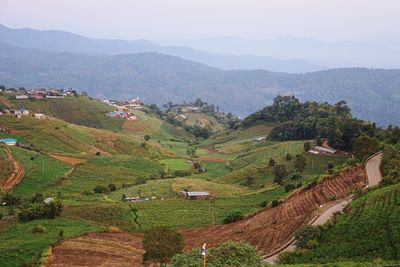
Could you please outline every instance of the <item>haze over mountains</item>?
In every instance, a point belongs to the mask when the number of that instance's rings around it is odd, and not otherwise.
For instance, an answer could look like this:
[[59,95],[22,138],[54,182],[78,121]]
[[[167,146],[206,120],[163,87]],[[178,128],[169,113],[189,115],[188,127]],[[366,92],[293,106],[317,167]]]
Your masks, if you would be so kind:
[[153,42],[143,39],[131,41],[123,40],[93,39],[62,31],[43,31],[28,29],[12,29],[0,24],[0,41],[13,45],[25,48],[35,48],[55,52],[66,52],[92,54],[114,55],[131,53],[154,52],[175,56],[209,65],[215,67],[228,70],[237,69],[267,69],[273,71],[296,73],[315,71],[324,69],[325,67],[300,59],[280,59],[267,56],[239,55],[230,55],[225,52],[219,53],[212,53],[181,46],[163,46]]
[[278,58],[300,58],[316,64],[331,68],[348,67],[400,68],[400,40],[394,39],[388,39],[365,41],[351,41],[329,42],[311,38],[301,38],[288,35],[272,39],[264,39],[254,40],[235,37],[222,37],[186,40],[182,39],[159,40],[160,43],[167,45],[174,45],[178,44],[188,46],[197,49],[217,53],[227,53],[235,55],[246,54],[258,55],[259,56],[272,55]]
[[[161,105],[169,101],[191,101],[199,97],[204,100],[219,106],[222,110],[245,116],[271,103],[273,98],[279,94],[294,94],[303,100],[312,100],[333,102],[346,100],[357,117],[377,122],[379,125],[400,124],[399,92],[400,88],[400,70],[369,69],[363,68],[334,69],[311,73],[299,74],[278,73],[265,70],[224,70],[174,56],[159,53],[158,48],[162,47],[147,41],[96,40],[58,31],[43,32],[32,30],[12,30],[2,27],[0,31],[0,82],[8,86],[43,87],[72,87],[86,91],[92,96],[116,99],[126,99],[131,97],[140,96],[147,102]],[[138,53],[155,46],[155,51]],[[212,60],[219,61],[218,56]],[[123,54],[126,50],[130,54]]]

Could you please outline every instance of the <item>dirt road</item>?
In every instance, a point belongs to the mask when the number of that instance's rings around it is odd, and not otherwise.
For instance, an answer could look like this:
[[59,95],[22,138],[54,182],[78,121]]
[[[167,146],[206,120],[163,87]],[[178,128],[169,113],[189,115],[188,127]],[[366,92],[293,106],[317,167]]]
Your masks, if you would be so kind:
[[16,184],[20,182],[24,175],[25,174],[24,169],[18,160],[14,157],[9,149],[10,148],[5,147],[4,151],[6,152],[7,156],[13,164],[13,168],[14,170],[10,177],[8,178],[2,186],[5,191],[10,191]]
[[382,176],[380,171],[380,167],[383,156],[383,152],[378,152],[378,153],[369,158],[366,162],[366,169],[368,181],[368,183],[367,187],[372,187],[378,185],[382,179]]

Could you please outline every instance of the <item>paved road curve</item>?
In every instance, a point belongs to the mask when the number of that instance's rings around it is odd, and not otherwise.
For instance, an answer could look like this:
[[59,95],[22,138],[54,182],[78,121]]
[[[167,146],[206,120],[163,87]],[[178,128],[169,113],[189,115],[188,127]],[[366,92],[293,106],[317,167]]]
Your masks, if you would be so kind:
[[378,153],[369,158],[366,162],[366,169],[368,181],[368,183],[367,187],[372,187],[378,185],[382,179],[382,176],[380,171],[380,167],[383,155],[383,152],[378,152]]

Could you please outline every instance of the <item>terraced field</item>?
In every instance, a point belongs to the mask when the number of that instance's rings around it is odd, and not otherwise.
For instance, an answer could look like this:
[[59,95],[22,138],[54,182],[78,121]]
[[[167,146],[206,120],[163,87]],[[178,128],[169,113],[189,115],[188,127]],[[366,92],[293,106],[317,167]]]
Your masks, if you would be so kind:
[[[340,198],[348,196],[352,189],[363,187],[366,175],[362,166],[358,166],[333,177],[326,178],[320,183],[309,189],[305,188],[291,195],[281,204],[277,207],[273,208],[268,208],[264,211],[257,214],[246,219],[225,225],[214,225],[198,228],[181,228],[180,231],[184,234],[185,248],[187,250],[197,247],[206,242],[210,246],[215,246],[229,240],[237,241],[242,240],[246,240],[258,247],[261,253],[267,254],[269,252],[280,246],[288,240],[295,229],[307,222],[313,217],[313,213],[318,209],[319,205],[326,203],[333,196]],[[80,243],[80,239],[69,241],[65,245],[62,243],[54,248],[55,267],[60,262],[65,262],[76,249],[71,243]],[[107,251],[107,245],[99,251],[97,249],[86,251],[85,257],[93,258],[93,262],[97,262],[104,255],[103,250]],[[130,234],[135,241],[135,246],[124,252],[124,255],[138,253],[140,250],[141,237],[134,234]],[[112,266],[117,263],[123,266],[130,263],[127,259],[123,262],[118,259],[110,258],[108,263]],[[101,239],[112,240],[119,235],[99,234]],[[113,241],[102,241],[107,244]],[[96,266],[90,263],[88,266]],[[196,204],[202,202],[191,202]]]

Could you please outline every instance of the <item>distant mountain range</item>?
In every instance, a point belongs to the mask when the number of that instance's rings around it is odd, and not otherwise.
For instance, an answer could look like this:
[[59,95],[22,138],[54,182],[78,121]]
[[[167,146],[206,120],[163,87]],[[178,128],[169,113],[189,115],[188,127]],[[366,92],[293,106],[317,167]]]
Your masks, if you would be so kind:
[[224,52],[220,53],[212,53],[181,46],[164,46],[145,40],[128,41],[124,40],[93,39],[62,31],[42,31],[30,29],[12,29],[0,24],[0,41],[13,45],[25,48],[32,48],[55,52],[67,52],[84,54],[113,55],[132,53],[155,52],[179,57],[211,66],[227,70],[240,69],[264,69],[272,71],[295,73],[303,73],[321,70],[326,68],[317,64],[311,63],[305,60],[293,58],[280,59],[267,56],[239,55],[231,55]]
[[330,68],[349,67],[400,68],[400,40],[396,39],[375,40],[365,41],[351,41],[333,42],[323,41],[311,38],[302,38],[291,36],[283,36],[273,39],[267,39],[253,40],[235,37],[221,37],[201,39],[185,40],[180,39],[164,40],[156,40],[165,45],[172,45],[179,44],[206,51],[217,53],[223,52],[235,55],[246,54],[250,54],[259,56],[270,55],[280,58],[300,58],[316,64],[326,66]]
[[67,53],[58,53],[17,47],[0,42],[0,82],[8,86],[42,87],[55,87],[74,88],[87,91],[91,96],[115,99],[125,99],[136,96],[142,97],[146,102],[160,105],[170,101],[176,102],[189,101],[199,98],[219,106],[223,110],[243,116],[253,112],[271,103],[273,98],[279,94],[294,94],[303,100],[312,100],[333,102],[346,100],[357,117],[374,121],[381,125],[395,124],[400,126],[400,93],[400,70],[367,69],[361,68],[335,69],[303,74],[292,74],[271,72],[263,70],[240,70],[226,71],[176,57],[152,52],[145,53],[114,55],[102,55]]

